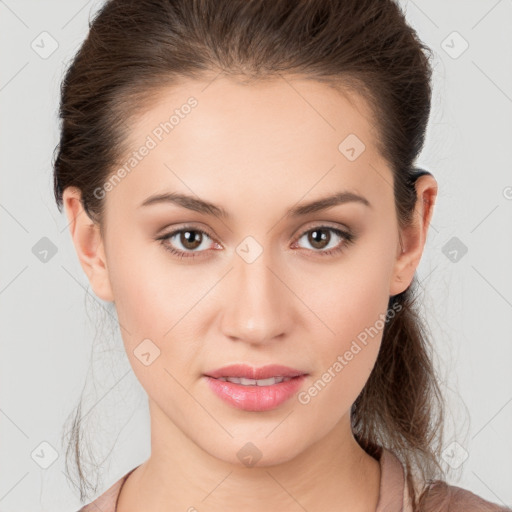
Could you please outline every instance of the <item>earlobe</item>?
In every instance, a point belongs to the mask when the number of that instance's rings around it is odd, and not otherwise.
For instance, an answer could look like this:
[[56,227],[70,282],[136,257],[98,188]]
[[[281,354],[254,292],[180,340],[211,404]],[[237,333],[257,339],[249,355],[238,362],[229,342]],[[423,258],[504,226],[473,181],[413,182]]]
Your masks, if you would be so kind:
[[413,218],[410,225],[403,229],[399,234],[400,243],[397,249],[397,255],[389,295],[392,296],[400,293],[406,290],[410,285],[414,277],[415,272],[421,259],[426,241],[431,219],[433,215],[433,211],[438,188],[436,179],[430,174],[421,175],[415,182],[417,197]]
[[94,222],[87,214],[83,207],[81,200],[81,191],[75,187],[67,187],[63,193],[63,202],[69,224],[70,234],[81,265],[88,278],[95,295],[104,301],[111,302],[114,300],[109,278],[104,245],[98,224]]

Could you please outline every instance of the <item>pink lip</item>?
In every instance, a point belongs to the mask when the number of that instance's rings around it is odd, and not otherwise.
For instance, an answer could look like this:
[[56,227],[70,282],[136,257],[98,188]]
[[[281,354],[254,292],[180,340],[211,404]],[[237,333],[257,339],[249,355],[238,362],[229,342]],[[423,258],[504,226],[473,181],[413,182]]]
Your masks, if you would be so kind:
[[247,411],[265,411],[277,408],[291,397],[301,386],[307,375],[301,375],[280,383],[266,386],[248,385],[237,384],[206,376],[207,381],[210,389],[226,402],[239,409]]
[[306,372],[281,365],[268,365],[258,368],[243,364],[233,364],[205,373],[206,376],[215,378],[224,377],[240,377],[252,379],[264,379],[272,377],[297,377],[302,375],[306,375]]

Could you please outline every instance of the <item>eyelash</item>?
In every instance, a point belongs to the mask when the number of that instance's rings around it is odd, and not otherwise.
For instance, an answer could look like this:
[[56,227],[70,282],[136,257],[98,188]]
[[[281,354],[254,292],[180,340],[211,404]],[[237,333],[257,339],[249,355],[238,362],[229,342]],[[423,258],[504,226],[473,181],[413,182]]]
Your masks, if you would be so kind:
[[[336,247],[328,250],[312,250],[312,251],[322,256],[333,256],[341,252],[349,245],[355,241],[355,236],[351,233],[329,226],[321,226],[316,226],[305,231],[296,239],[299,240],[305,235],[313,231],[322,229],[331,231],[345,240]],[[178,250],[165,243],[175,235],[187,231],[194,231],[206,235],[213,240],[213,238],[207,231],[191,226],[186,226],[177,230],[176,230],[157,238],[156,240],[160,241],[165,250],[180,258],[195,258],[197,253],[201,253],[206,251],[184,251]]]

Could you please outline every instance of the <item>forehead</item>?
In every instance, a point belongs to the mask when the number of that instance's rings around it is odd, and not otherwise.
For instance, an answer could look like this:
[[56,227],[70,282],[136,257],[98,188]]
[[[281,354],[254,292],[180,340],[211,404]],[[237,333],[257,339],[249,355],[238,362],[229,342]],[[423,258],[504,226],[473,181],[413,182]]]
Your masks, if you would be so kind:
[[185,81],[158,91],[131,125],[128,140],[130,150],[116,166],[126,168],[121,186],[116,186],[111,196],[121,196],[133,206],[152,193],[174,190],[195,194],[222,202],[232,193],[248,189],[264,198],[286,189],[287,196],[297,201],[306,194],[314,196],[336,188],[377,194],[385,179],[390,182],[389,170],[376,148],[376,132],[369,107],[363,98],[353,93],[343,93],[325,84],[311,80],[284,78],[263,82],[244,84],[228,78],[219,78],[208,81]]

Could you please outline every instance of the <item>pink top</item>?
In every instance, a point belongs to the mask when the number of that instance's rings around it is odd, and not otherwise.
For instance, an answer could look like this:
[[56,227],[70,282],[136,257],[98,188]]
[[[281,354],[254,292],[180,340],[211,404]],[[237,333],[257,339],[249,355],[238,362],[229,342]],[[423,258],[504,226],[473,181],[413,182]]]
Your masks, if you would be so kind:
[[[380,457],[376,457],[380,464],[381,473],[378,502],[376,512],[414,512],[411,503],[409,492],[409,486],[405,485],[404,470],[403,466],[397,457],[389,450],[381,448]],[[434,512],[512,512],[512,509],[492,503],[483,499],[469,491],[455,486],[447,485],[442,485],[438,487],[433,487],[429,495],[425,509]],[[126,479],[138,466],[127,473],[91,503],[81,508],[78,512],[116,512],[117,501],[123,484]],[[420,486],[416,481],[411,484],[416,490],[416,494],[419,494]]]

